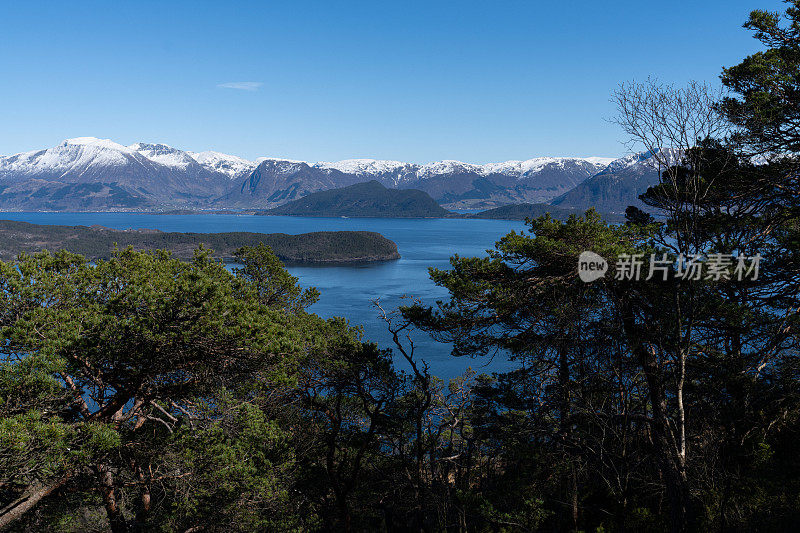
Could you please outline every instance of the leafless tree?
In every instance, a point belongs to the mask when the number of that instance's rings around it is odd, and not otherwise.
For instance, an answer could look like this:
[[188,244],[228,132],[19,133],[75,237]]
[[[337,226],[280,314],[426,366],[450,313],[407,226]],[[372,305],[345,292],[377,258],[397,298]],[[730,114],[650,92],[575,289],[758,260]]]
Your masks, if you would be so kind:
[[613,93],[612,102],[616,104],[617,114],[611,121],[620,126],[627,135],[626,144],[631,151],[641,148],[651,153],[655,162],[663,168],[671,166],[679,156],[703,139],[724,137],[728,131],[729,123],[717,110],[717,104],[723,95],[721,89],[716,89],[705,83],[691,81],[682,87],[661,83],[652,77],[643,82],[623,82]]
[[[648,161],[659,176],[659,185],[641,197],[649,205],[655,207],[669,220],[673,230],[663,234],[660,240],[664,247],[684,256],[703,253],[705,244],[702,229],[703,205],[714,185],[715,176],[702,176],[704,150],[695,149],[706,141],[723,139],[728,132],[729,122],[717,111],[722,92],[704,83],[692,81],[681,87],[661,83],[649,77],[645,82],[622,83],[612,95],[618,112],[613,121],[628,135],[627,144],[630,149],[642,148],[649,153]],[[665,479],[672,477],[674,481],[667,484],[668,493],[674,493],[682,514],[686,513],[687,454],[686,415],[684,400],[687,360],[691,352],[694,333],[694,310],[698,304],[696,292],[690,287],[687,291],[676,290],[674,296],[674,318],[670,332],[663,330],[664,337],[656,334],[649,345],[634,342],[640,352],[644,371],[653,374],[650,383],[654,414],[654,429],[662,429],[660,452]],[[659,376],[656,354],[660,351],[665,357],[663,368],[671,377]],[[671,395],[674,399],[674,415],[670,415],[665,402]],[[659,346],[664,338],[674,338],[673,346]],[[672,395],[664,389],[666,383],[671,383]],[[675,517],[676,523],[683,522],[684,517]]]

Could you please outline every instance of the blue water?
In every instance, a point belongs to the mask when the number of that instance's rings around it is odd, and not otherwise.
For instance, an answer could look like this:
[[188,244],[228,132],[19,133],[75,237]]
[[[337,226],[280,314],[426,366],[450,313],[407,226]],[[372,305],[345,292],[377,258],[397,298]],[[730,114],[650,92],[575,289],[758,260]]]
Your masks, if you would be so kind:
[[[353,325],[363,325],[365,338],[377,342],[383,347],[392,347],[391,338],[373,303],[376,298],[387,311],[405,303],[404,296],[412,296],[432,305],[438,299],[446,299],[448,292],[429,281],[428,267],[448,268],[451,255],[480,256],[508,231],[523,229],[523,223],[515,221],[451,219],[381,219],[278,217],[239,215],[157,215],[126,213],[20,213],[0,213],[0,218],[42,224],[87,225],[97,224],[117,229],[152,228],[164,231],[201,232],[248,231],[268,233],[279,232],[294,234],[316,231],[351,230],[368,230],[378,232],[397,243],[402,259],[395,261],[353,266],[289,266],[290,272],[299,278],[302,286],[319,288],[321,298],[310,310],[324,317],[343,316]],[[450,345],[437,343],[420,331],[412,334],[416,348],[416,355],[428,363],[433,374],[446,379],[461,375],[469,366],[479,372],[499,371],[510,368],[510,363],[499,358],[493,360],[457,358],[450,356]],[[398,367],[405,368],[403,361],[396,359]]]

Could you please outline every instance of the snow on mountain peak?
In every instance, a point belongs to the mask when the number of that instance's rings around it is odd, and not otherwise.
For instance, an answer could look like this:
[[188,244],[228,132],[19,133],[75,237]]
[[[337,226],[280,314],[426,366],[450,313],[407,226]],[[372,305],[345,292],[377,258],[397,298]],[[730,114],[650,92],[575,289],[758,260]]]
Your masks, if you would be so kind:
[[578,158],[591,163],[600,166],[604,167],[612,163],[616,158],[601,157],[591,156],[593,157],[588,157]]
[[214,151],[205,151],[201,152],[186,152],[200,163],[214,164],[215,163],[224,161],[233,162],[250,165],[254,164],[254,163],[243,158]]
[[309,167],[308,163],[304,161],[269,157],[265,157],[257,159],[258,167],[266,167],[277,176],[289,176],[298,172],[304,167]]
[[419,174],[421,178],[443,174],[451,174],[457,172],[473,172],[485,176],[492,174],[503,174],[520,178],[532,173],[537,173],[549,166],[554,166],[563,169],[570,165],[584,165],[588,164],[594,167],[590,172],[599,170],[615,159],[598,157],[586,158],[564,157],[538,157],[526,160],[513,160],[495,163],[489,163],[481,165],[449,160],[430,163],[422,166]]
[[258,164],[268,161],[275,163],[283,162],[287,163],[304,164],[309,164],[305,161],[285,158],[275,157],[258,157],[255,162]]
[[341,161],[312,163],[284,158],[260,158],[254,161],[214,151],[193,152],[185,151],[163,144],[138,142],[127,147],[110,140],[93,137],[77,137],[65,140],[55,147],[0,158],[0,177],[47,176],[74,176],[83,177],[111,175],[113,170],[131,165],[144,175],[170,175],[168,169],[182,174],[189,184],[197,180],[218,180],[221,175],[233,180],[248,176],[257,166],[262,165],[265,175],[288,176],[301,172],[333,174],[337,171],[349,175],[349,179],[363,180],[377,179],[391,186],[423,186],[424,181],[431,178],[444,180],[466,174],[484,177],[499,174],[534,183],[554,181],[558,184],[569,184],[594,174],[606,167],[634,164],[642,160],[642,154],[620,159],[596,157],[543,157],[484,164],[475,164],[452,160],[437,161],[424,164],[366,158],[345,159]]
[[658,170],[661,164],[666,163],[670,165],[679,162],[681,155],[681,150],[666,148],[660,150],[660,157],[656,158],[654,151],[645,151],[632,153],[612,161],[602,171],[603,174],[613,173],[629,167],[640,166],[644,168]]
[[256,167],[256,163],[239,157],[214,151],[204,151],[202,152],[187,152],[190,156],[202,166],[227,175],[230,179],[234,179],[246,173],[250,172]]
[[592,158],[598,160],[606,160],[606,164],[601,164],[600,161],[590,161],[591,158],[557,157],[539,157],[521,161],[514,160],[498,163],[491,163],[481,166],[483,174],[499,173],[521,177],[525,176],[526,174],[540,172],[546,167],[551,166],[564,169],[569,165],[584,165],[587,163],[599,169],[614,160],[606,158]]
[[227,175],[231,180],[252,171],[256,164],[238,157],[214,152],[205,152],[195,155],[164,144],[140,142],[125,146],[110,140],[93,137],[78,137],[64,140],[53,148],[22,153],[0,158],[0,176],[43,175],[52,174],[61,175],[68,174],[81,176],[95,168],[105,168],[120,167],[133,163],[152,172],[155,164],[181,172],[190,172],[193,177],[203,169]]
[[181,152],[181,151],[177,149],[167,145],[159,143],[145,143],[139,142],[131,145],[127,148],[140,152],[152,152],[161,154]]
[[312,166],[323,169],[331,169],[346,173],[375,175],[383,173],[390,173],[404,167],[409,166],[409,164],[398,161],[386,160],[364,159],[348,159],[335,162],[318,162]]
[[64,140],[56,146],[46,149],[20,153],[0,159],[0,177],[10,177],[17,178],[34,175],[62,175],[69,174],[80,177],[93,169],[110,167],[122,165],[136,157],[136,153],[130,149],[108,139],[101,139],[93,137],[78,137]]
[[164,144],[159,144],[143,143],[139,142],[127,147],[141,154],[151,160],[169,167],[183,170],[197,163],[188,153]]
[[418,174],[420,178],[426,178],[434,175],[451,174],[458,172],[472,172],[481,173],[482,168],[481,165],[471,164],[453,160],[441,160],[443,161],[432,162],[421,166]]
[[65,147],[70,146],[82,146],[126,152],[130,152],[131,149],[109,139],[101,139],[94,137],[77,137],[75,138],[67,139],[62,142],[61,146]]

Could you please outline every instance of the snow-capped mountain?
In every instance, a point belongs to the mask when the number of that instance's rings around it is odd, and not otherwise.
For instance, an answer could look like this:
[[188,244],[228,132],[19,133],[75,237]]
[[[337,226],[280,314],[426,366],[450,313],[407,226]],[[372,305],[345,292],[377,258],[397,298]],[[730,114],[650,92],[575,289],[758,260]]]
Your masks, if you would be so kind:
[[99,209],[139,209],[166,206],[201,206],[224,194],[229,186],[230,176],[202,165],[187,153],[165,145],[138,143],[128,147],[110,140],[91,137],[67,139],[55,147],[0,158],[0,207],[8,209],[92,210]]
[[[594,206],[599,212],[614,213],[623,213],[628,206],[634,205],[645,209],[639,198],[649,187],[659,183],[659,163],[651,152],[639,152],[613,161],[598,173],[552,201],[552,205],[565,208],[586,209]],[[661,159],[662,162],[674,163],[678,160],[679,152],[666,152]]]
[[243,207],[273,207],[317,191],[346,186],[364,181],[377,180],[386,187],[423,190],[445,207],[490,207],[512,203],[529,202],[545,202],[565,192],[601,170],[612,158],[564,158],[546,157],[522,161],[513,161],[481,165],[448,160],[421,165],[390,160],[352,159],[335,162],[311,163],[271,158],[262,160],[251,176],[243,179],[239,188],[226,196],[223,203]]
[[361,177],[363,181],[378,180],[390,187],[397,187],[403,182],[416,180],[420,165],[389,160],[359,159],[349,159],[336,162],[323,162],[315,163],[313,167],[328,171],[333,171]]
[[470,207],[489,207],[511,203],[548,201],[566,192],[600,171],[612,160],[604,158],[543,157],[521,161],[475,164],[449,160],[420,164],[389,160],[359,159],[315,163],[279,158],[263,158],[253,161],[213,151],[194,152],[182,150],[163,144],[141,142],[126,146],[107,139],[82,137],[67,140],[54,147],[0,158],[0,209],[89,210],[179,208],[270,208],[314,192],[375,180],[390,188],[421,189],[445,206]]
[[43,150],[27,152],[0,158],[0,179],[17,179],[34,176],[43,177],[60,177],[69,176],[72,180],[81,179],[90,180],[99,173],[127,165],[139,165],[146,168],[153,162],[134,150],[111,141],[87,137],[64,140],[55,147]]
[[237,179],[250,174],[256,167],[257,163],[235,156],[213,151],[205,151],[201,152],[186,152],[196,161],[207,169],[227,175],[231,179]]
[[198,162],[186,152],[177,149],[163,144],[137,143],[127,147],[143,155],[152,161],[176,169],[186,170],[194,166],[199,166]]
[[151,160],[173,168],[196,174],[203,170],[223,174],[232,179],[240,178],[251,173],[257,164],[236,156],[213,151],[195,152],[184,151],[162,144],[136,143],[128,147],[146,156]]
[[555,168],[565,168],[571,164],[586,164],[595,169],[601,169],[616,160],[612,158],[594,157],[582,158],[560,157],[540,157],[523,161],[510,161],[480,165],[451,160],[446,160],[422,165],[388,160],[360,159],[352,159],[335,162],[320,162],[313,165],[318,168],[337,170],[341,172],[374,177],[392,173],[402,173],[410,179],[424,179],[428,177],[465,172],[472,172],[485,176],[498,173],[521,178],[541,171],[548,167]]
[[342,172],[333,168],[322,168],[300,161],[271,158],[264,158],[251,174],[238,182],[237,186],[217,202],[220,206],[250,208],[271,208],[302,197],[314,192],[338,188],[370,180],[367,176]]
[[370,175],[373,176],[388,173],[396,172],[403,169],[415,169],[419,166],[398,161],[367,159],[348,159],[336,162],[319,162],[312,165],[318,168],[336,170],[344,173]]
[[565,169],[572,165],[584,165],[589,168],[602,169],[614,161],[614,158],[593,157],[583,158],[549,157],[539,157],[523,161],[508,161],[501,163],[492,163],[482,166],[482,170],[484,174],[500,173],[500,174],[511,175],[521,178],[541,172],[546,169]]

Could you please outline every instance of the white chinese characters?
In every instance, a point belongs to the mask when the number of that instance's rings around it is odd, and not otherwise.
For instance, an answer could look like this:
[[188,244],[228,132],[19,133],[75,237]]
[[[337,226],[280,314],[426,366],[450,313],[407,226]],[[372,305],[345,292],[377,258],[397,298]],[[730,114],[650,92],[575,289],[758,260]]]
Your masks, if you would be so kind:
[[[714,252],[703,255],[693,254],[670,256],[665,252],[659,255],[651,254],[647,259],[644,254],[620,254],[613,265],[614,279],[621,281],[666,281],[671,278],[689,281],[732,281],[758,280],[762,255],[746,256]],[[580,255],[578,269],[579,278],[587,283],[604,277],[609,266],[605,259],[592,251],[585,251]]]

